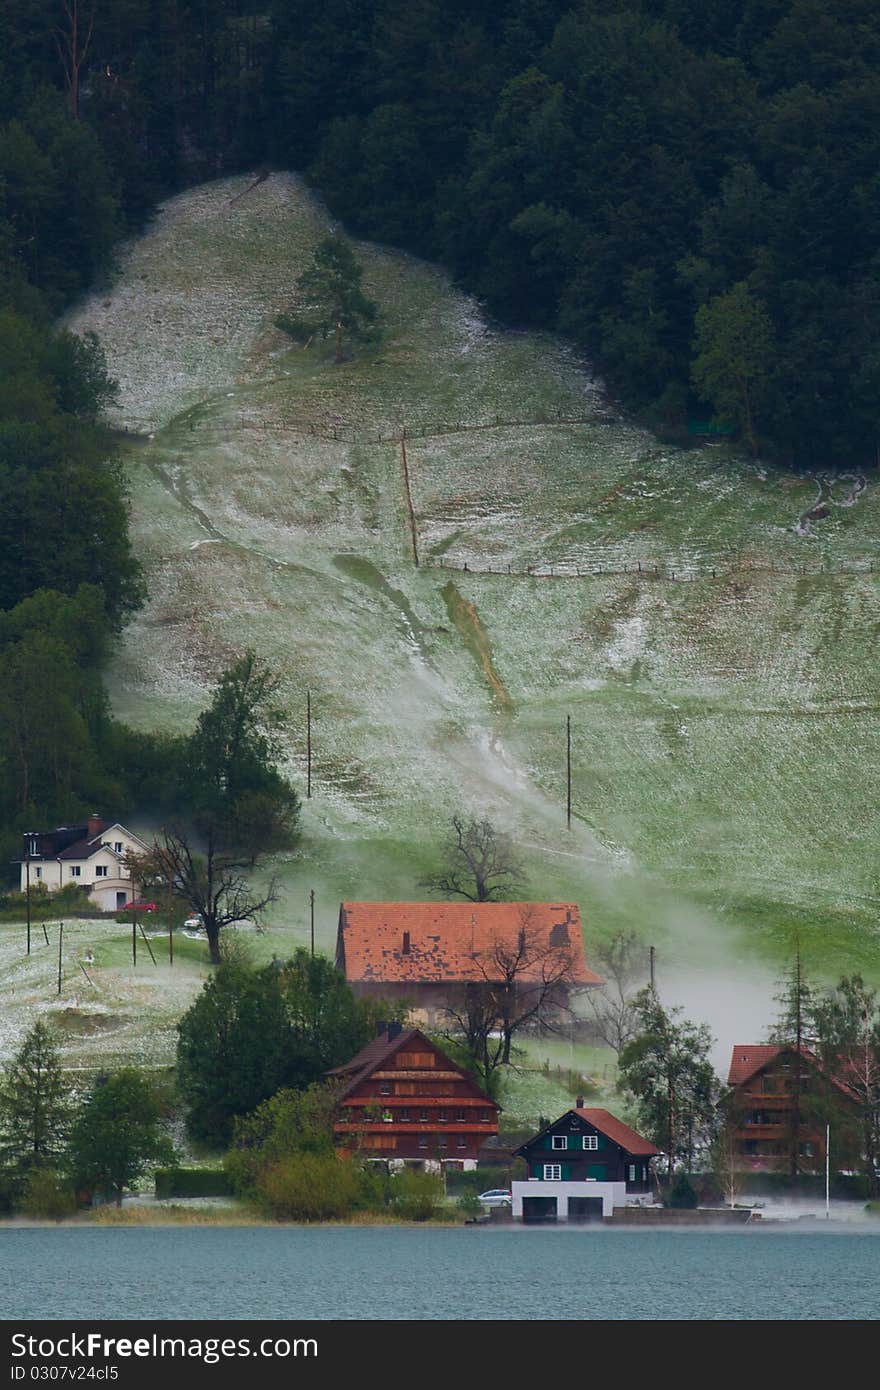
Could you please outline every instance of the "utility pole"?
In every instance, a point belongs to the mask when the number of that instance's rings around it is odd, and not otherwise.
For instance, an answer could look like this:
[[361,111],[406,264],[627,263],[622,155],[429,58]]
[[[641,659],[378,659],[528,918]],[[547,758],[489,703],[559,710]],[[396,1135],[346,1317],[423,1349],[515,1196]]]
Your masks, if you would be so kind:
[[572,793],[571,795],[571,722],[570,715],[567,715],[566,722],[567,756],[567,829],[571,830]]
[[60,995],[62,991],[62,960],[63,938],[63,920],[59,925],[58,969],[57,988],[57,993]]
[[173,918],[169,912],[169,926],[168,930],[169,948],[169,965],[173,967]]
[[29,834],[25,834],[26,851],[25,855],[26,871],[26,911],[27,933],[27,955],[31,954],[31,907],[30,884],[30,866],[31,838]]
[[311,799],[311,713],[310,690],[307,690],[307,798]]
[[314,889],[310,889],[310,931],[311,957],[314,958],[315,952],[314,925],[314,915],[315,893]]
[[830,1219],[830,1124],[826,1123],[825,1165],[825,1186],[826,1208],[826,1219]]
[[655,948],[652,944],[649,948],[650,984],[651,993],[655,992]]
[[136,911],[132,908],[132,943],[133,967],[136,967],[137,961],[137,938]]

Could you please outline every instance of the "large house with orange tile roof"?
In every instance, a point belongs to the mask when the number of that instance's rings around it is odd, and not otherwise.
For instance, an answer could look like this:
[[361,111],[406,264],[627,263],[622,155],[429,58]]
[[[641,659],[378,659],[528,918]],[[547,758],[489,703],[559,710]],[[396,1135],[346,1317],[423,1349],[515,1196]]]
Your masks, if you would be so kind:
[[734,1045],[728,1077],[731,1094],[728,1104],[733,1123],[733,1151],[746,1169],[776,1169],[785,1167],[820,1171],[825,1164],[825,1125],[820,1113],[827,1109],[821,1097],[832,1087],[838,1102],[855,1107],[855,1098],[844,1083],[825,1074],[817,1057],[807,1047],[775,1044]]
[[612,1215],[614,1208],[645,1200],[651,1190],[651,1162],[661,1151],[607,1110],[584,1106],[583,1098],[578,1096],[576,1105],[513,1152],[526,1161],[528,1179],[512,1183],[512,1211],[514,1218],[529,1222],[598,1220]]
[[431,1027],[442,1017],[452,997],[459,997],[468,986],[511,983],[520,994],[543,989],[560,1009],[567,1007],[572,993],[601,985],[604,981],[586,966],[579,908],[572,903],[460,902],[343,902],[340,906],[335,962],[357,994],[407,1001]]
[[334,1124],[334,1140],[339,1147],[359,1149],[366,1157],[387,1160],[393,1164],[431,1168],[446,1167],[476,1168],[478,1151],[487,1138],[498,1134],[498,1105],[485,1095],[473,1079],[419,1030],[390,1023],[350,1061],[326,1074],[344,1084]]

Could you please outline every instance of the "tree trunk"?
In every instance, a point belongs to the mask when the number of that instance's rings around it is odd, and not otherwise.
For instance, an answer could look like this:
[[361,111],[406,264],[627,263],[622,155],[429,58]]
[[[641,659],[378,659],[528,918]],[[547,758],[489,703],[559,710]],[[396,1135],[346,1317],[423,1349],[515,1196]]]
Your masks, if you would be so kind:
[[215,924],[205,921],[205,928],[209,946],[209,951],[211,963],[219,965],[221,961],[219,946],[219,938],[220,934],[219,929]]

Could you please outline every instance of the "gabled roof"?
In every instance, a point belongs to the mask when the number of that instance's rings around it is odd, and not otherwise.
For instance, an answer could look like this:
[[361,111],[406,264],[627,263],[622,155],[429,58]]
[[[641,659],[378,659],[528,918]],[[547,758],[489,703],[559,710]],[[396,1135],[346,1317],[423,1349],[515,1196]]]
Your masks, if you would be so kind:
[[[108,822],[92,818],[89,823],[70,826],[62,826],[48,832],[39,832],[34,836],[26,836],[26,840],[35,839],[38,846],[38,852],[30,855],[30,863],[40,859],[85,860],[100,851],[108,835],[118,829],[146,851],[147,845],[141,838],[118,822]],[[26,863],[24,856],[10,862],[17,863]]]
[[[325,1073],[328,1077],[337,1077],[348,1082],[339,1099],[341,1104],[360,1083],[385,1064],[399,1051],[406,1048],[417,1040],[426,1048],[441,1055],[449,1070],[457,1072],[469,1082],[478,1093],[485,1094],[469,1074],[454,1062],[435,1044],[418,1029],[405,1029],[393,1036],[386,1031],[366,1045],[348,1062]],[[500,1109],[496,1103],[486,1096],[486,1104]]]
[[337,964],[350,982],[407,983],[479,982],[492,978],[494,950],[515,951],[521,933],[525,933],[529,957],[517,978],[522,984],[541,981],[545,968],[571,960],[571,983],[582,987],[602,985],[602,979],[586,967],[579,910],[576,904],[464,902],[342,902],[337,943]]
[[584,1120],[632,1155],[648,1157],[659,1155],[661,1151],[620,1120],[604,1109],[577,1107],[575,1112]]
[[574,1107],[543,1128],[513,1152],[521,1156],[526,1149],[552,1130],[570,1114],[576,1115],[611,1140],[632,1156],[648,1158],[659,1155],[661,1151],[620,1120],[605,1109]]
[[[783,1054],[796,1055],[798,1051],[796,1044],[747,1044],[734,1046],[728,1077],[728,1085],[733,1086],[743,1085]],[[850,1099],[854,1099],[851,1089],[841,1078],[832,1076],[824,1069],[820,1060],[811,1050],[801,1044],[800,1055],[804,1062],[820,1073]]]
[[[796,1048],[779,1045],[750,1044],[752,1045],[734,1045],[728,1077],[728,1085],[734,1086],[742,1084],[776,1059],[780,1053],[787,1051],[794,1052]],[[802,1049],[802,1055],[815,1063],[814,1058]]]
[[114,830],[118,829],[133,840],[147,848],[144,842],[140,838],[118,823],[106,823],[103,829],[92,837],[82,839],[71,845],[59,853],[56,857],[63,860],[76,859],[88,859],[105,847],[106,836]]

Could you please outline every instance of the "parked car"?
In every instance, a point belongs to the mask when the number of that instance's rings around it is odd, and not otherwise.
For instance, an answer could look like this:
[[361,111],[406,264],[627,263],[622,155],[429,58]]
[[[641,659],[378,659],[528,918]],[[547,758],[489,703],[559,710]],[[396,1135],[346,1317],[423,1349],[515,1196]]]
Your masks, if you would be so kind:
[[503,1207],[512,1205],[512,1192],[508,1189],[491,1189],[479,1194],[477,1199],[481,1204],[487,1207]]
[[197,930],[201,929],[203,924],[201,916],[197,914],[192,914],[186,918],[183,924],[183,928],[187,930]]
[[130,911],[154,912],[159,910],[159,905],[155,902],[139,899],[128,903],[125,910]]

